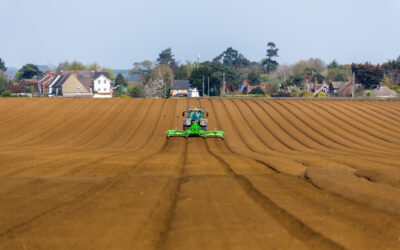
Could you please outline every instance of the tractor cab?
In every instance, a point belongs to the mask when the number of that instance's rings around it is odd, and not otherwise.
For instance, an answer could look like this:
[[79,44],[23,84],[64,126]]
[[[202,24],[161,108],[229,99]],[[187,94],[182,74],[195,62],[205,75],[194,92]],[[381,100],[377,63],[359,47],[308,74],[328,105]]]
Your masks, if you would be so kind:
[[183,130],[185,131],[189,129],[193,124],[196,124],[200,126],[203,131],[205,131],[207,130],[208,120],[204,117],[208,117],[208,112],[206,112],[202,109],[198,109],[196,108],[194,109],[189,109],[181,114],[183,115],[181,116],[185,117],[183,121]]

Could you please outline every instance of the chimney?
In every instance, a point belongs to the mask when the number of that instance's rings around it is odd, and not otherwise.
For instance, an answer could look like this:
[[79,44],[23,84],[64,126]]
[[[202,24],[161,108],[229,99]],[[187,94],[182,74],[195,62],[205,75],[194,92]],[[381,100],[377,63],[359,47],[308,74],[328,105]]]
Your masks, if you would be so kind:
[[379,87],[380,89],[383,85],[382,81],[380,82],[379,83]]
[[97,72],[101,72],[102,70],[102,68],[101,67],[97,67]]
[[317,80],[315,77],[314,84],[314,92],[318,91],[317,90]]

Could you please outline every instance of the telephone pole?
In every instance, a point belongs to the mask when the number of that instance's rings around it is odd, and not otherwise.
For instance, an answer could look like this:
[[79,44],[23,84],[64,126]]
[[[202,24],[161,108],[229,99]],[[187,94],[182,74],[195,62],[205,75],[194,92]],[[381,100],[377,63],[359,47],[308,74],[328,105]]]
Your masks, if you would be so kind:
[[202,87],[203,87],[202,95],[204,96],[204,74],[203,77],[203,83]]
[[355,92],[355,72],[353,72],[352,75],[352,100],[354,98]]
[[165,80],[162,80],[164,84],[165,96],[165,100],[167,97],[167,87],[165,82],[163,81]]
[[226,87],[225,78],[225,74],[223,71],[223,95],[227,94],[226,93]]
[[209,77],[208,78],[208,98],[210,95],[210,88],[209,90],[210,86]]

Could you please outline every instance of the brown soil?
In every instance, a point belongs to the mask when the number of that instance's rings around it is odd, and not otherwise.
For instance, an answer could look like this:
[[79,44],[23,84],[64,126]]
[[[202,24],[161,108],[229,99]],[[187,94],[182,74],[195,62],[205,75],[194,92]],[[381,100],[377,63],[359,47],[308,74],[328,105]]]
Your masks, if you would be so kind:
[[[0,105],[0,249],[342,249],[400,249],[400,102],[314,102],[204,99],[200,100],[174,99],[165,100],[127,99],[96,100],[92,99],[2,99]],[[187,107],[205,107],[209,113],[209,129],[224,130],[226,139],[176,138],[166,139],[165,130],[181,126],[181,113]]]

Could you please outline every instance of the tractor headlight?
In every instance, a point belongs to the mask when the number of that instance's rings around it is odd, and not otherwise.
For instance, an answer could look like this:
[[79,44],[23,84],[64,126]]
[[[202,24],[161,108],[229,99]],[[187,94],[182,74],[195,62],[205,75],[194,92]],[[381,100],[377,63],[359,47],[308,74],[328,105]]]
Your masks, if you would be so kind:
[[201,120],[200,122],[200,126],[204,126],[202,127],[207,126],[207,120]]
[[191,120],[189,119],[185,119],[183,122],[185,126],[190,126],[191,124]]

